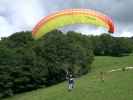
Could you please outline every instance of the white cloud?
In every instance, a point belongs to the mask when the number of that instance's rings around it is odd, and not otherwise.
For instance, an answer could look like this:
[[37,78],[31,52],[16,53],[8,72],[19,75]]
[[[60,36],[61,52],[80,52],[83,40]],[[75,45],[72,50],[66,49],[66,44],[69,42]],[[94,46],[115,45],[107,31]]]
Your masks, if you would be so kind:
[[78,32],[83,34],[86,35],[99,35],[103,33],[106,33],[107,31],[108,30],[102,27],[97,27],[93,25],[87,25],[89,24],[85,25],[83,24],[79,24],[77,25],[73,25],[67,26],[63,28],[60,29],[65,32],[72,31]]
[[31,30],[36,23],[37,23],[40,18],[42,18],[43,14],[42,8],[39,6],[41,4],[37,1],[39,0],[23,0],[19,1],[21,0],[16,0],[16,2],[14,2],[14,4],[10,6],[12,14],[11,15],[10,19],[15,26],[21,29],[27,30]]
[[37,1],[39,0],[13,0],[11,1],[7,0],[5,0],[0,1],[0,17],[1,15],[0,22],[0,37],[7,36],[15,32],[27,30],[31,30],[33,27],[38,21],[40,19],[44,16],[44,12],[41,7],[39,2]]
[[96,28],[92,27],[94,28],[87,26],[83,26],[85,27],[80,27],[76,30],[74,31],[82,33],[86,35],[99,35],[103,33],[107,33],[107,30],[105,28],[99,27],[98,28],[94,27]]
[[[1,24],[0,29],[0,37],[9,36],[13,31],[12,32],[13,27],[9,24],[5,18],[0,16],[0,26]],[[7,31],[8,29],[8,33]]]
[[133,35],[131,32],[124,31],[121,35],[120,33],[120,37],[132,37]]

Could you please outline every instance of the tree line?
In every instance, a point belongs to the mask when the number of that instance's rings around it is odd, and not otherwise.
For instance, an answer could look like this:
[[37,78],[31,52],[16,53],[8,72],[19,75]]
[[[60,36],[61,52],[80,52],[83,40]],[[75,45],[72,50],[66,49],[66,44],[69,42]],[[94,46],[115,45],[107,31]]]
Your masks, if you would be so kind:
[[92,39],[93,43],[94,50],[93,50],[95,55],[108,56],[118,56],[116,57],[127,55],[133,52],[133,38],[123,37],[114,37],[109,34],[103,34],[99,36],[91,36],[90,39]]
[[62,32],[58,30],[53,30],[55,31],[50,32],[47,34],[42,38],[38,40],[34,40],[31,35],[31,32],[27,31],[28,32],[19,32],[12,35],[8,37],[2,38],[1,37],[0,44],[0,97],[4,97],[11,96],[17,93],[28,91],[35,89],[36,89],[53,85],[65,80],[66,76],[66,73],[71,73],[76,77],[78,77],[87,73],[91,71],[91,65],[94,59],[95,54],[96,55],[111,56],[123,56],[128,54],[132,52],[133,50],[133,39],[131,38],[112,37],[112,36],[107,34],[103,34],[100,36],[90,36],[82,35],[82,34],[71,31],[67,32],[67,35]]

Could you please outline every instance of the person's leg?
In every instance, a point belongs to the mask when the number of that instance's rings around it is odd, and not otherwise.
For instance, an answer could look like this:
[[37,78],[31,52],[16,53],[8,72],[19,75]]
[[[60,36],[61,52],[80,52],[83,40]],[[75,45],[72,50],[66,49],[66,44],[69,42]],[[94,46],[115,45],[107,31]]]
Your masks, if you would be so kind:
[[71,82],[71,91],[73,88],[73,84]]
[[73,87],[72,84],[69,84],[68,90],[71,91]]
[[72,88],[74,88],[74,83],[72,83]]
[[68,89],[69,90],[71,90],[71,84],[69,82]]

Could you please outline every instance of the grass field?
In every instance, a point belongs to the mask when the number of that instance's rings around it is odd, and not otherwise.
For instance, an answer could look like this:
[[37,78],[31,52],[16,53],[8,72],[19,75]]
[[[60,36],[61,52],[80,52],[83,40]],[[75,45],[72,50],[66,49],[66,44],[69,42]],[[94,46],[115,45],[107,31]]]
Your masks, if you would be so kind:
[[129,66],[133,66],[133,55],[129,55],[131,56],[119,57],[95,57],[95,60],[93,64],[92,65],[92,72],[80,78],[76,79],[76,88],[74,88],[74,90],[70,92],[67,91],[67,82],[64,82],[54,86],[48,88],[40,89],[25,93],[19,94],[15,96],[4,99],[5,100],[133,100],[133,70],[123,71],[118,71],[110,73],[106,73],[104,77],[105,77],[105,81],[103,82],[102,83],[99,77],[100,70],[106,72],[113,69],[121,68]]

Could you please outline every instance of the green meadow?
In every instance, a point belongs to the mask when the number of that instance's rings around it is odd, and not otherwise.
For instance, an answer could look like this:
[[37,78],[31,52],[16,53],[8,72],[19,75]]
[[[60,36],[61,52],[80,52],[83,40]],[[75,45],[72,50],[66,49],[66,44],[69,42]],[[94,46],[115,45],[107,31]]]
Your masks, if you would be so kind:
[[[75,88],[70,92],[67,89],[67,82],[64,82],[47,88],[43,88],[39,89],[33,91],[15,95],[15,96],[4,99],[2,100],[133,100],[133,70],[128,70],[124,71],[120,70],[121,71],[107,72],[113,69],[123,68],[125,67],[129,67],[133,66],[133,55],[129,55],[131,56],[118,57],[100,56],[95,57],[95,59],[92,65],[92,69],[90,73],[74,80],[76,80]],[[101,71],[104,72],[104,81],[103,83],[100,79],[100,73]]]

